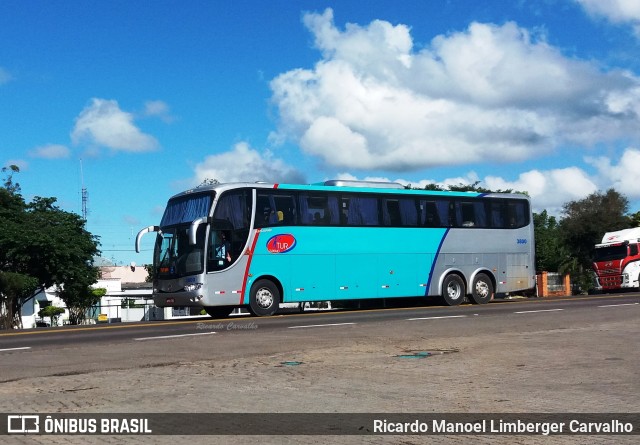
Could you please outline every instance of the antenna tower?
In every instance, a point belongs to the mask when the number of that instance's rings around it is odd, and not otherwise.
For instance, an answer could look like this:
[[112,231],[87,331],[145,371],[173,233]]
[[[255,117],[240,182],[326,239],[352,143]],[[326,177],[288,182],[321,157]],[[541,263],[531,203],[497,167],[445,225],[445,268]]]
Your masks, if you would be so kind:
[[81,179],[81,188],[82,210],[82,217],[86,222],[87,218],[87,205],[88,197],[87,190],[84,184],[83,170],[82,159],[80,159]]

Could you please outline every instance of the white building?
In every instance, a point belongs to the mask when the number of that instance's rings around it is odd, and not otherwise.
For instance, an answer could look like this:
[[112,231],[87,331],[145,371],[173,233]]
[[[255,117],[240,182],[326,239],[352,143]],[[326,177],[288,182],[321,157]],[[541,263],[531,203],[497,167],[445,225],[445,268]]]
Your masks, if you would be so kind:
[[152,298],[152,284],[146,282],[147,272],[144,267],[126,266],[106,266],[101,268],[101,277],[93,287],[98,288],[105,288],[108,292],[101,298],[98,317],[99,322],[139,321],[164,319],[164,311],[154,306]]
[[[101,300],[95,316],[87,320],[88,323],[96,323],[97,314],[106,315],[106,321],[133,321],[163,319],[164,315],[162,310],[154,306],[151,297],[151,283],[146,283],[147,273],[144,267],[114,266],[101,268],[101,277],[93,288],[106,288],[107,292]],[[49,326],[51,320],[47,317],[42,320],[37,313],[44,307],[50,305],[65,308],[65,312],[57,318],[60,325],[68,323],[69,313],[66,309],[64,301],[58,296],[58,291],[54,286],[39,293],[23,305],[21,312],[22,328],[34,328],[38,326]]]
[[[40,292],[22,306],[21,315],[22,324],[23,328],[35,328],[37,325],[42,326],[48,325],[50,321],[48,317],[42,319],[38,316],[38,312],[43,308],[50,305],[65,308],[64,302],[59,297],[56,288],[52,287]],[[60,324],[64,324],[68,319],[69,314],[67,310],[57,318]]]
[[125,266],[109,266],[101,268],[101,278],[93,287],[107,289],[107,293],[102,297],[97,321],[105,323],[159,320],[192,316],[189,308],[159,308],[154,305],[152,298],[152,283],[145,281],[148,275],[145,267]]

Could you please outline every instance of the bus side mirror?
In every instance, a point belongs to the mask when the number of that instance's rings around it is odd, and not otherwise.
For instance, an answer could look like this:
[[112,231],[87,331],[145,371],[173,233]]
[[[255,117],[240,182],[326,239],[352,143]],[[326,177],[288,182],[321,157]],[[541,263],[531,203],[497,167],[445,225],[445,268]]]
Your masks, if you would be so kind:
[[143,229],[137,234],[135,242],[135,249],[136,253],[140,253],[140,241],[143,235],[150,232],[161,232],[159,227],[157,226],[149,226]]

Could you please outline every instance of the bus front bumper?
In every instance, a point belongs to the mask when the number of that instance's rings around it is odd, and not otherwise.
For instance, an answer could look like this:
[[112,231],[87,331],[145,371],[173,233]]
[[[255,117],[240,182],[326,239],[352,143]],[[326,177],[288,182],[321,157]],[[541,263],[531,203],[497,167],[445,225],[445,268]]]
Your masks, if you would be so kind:
[[166,292],[158,293],[154,293],[153,296],[154,304],[159,307],[167,307],[204,306],[203,301],[204,297],[202,292],[197,291],[186,291],[171,293]]

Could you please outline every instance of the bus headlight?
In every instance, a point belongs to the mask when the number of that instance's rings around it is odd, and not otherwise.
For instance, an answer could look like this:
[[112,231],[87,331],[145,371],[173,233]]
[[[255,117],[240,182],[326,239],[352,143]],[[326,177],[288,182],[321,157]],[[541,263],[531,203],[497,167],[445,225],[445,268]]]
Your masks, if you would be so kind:
[[200,289],[204,285],[201,283],[192,283],[184,286],[184,290],[188,292],[192,292]]

